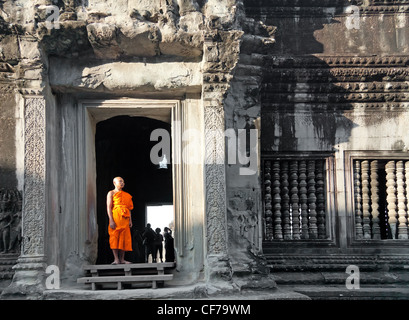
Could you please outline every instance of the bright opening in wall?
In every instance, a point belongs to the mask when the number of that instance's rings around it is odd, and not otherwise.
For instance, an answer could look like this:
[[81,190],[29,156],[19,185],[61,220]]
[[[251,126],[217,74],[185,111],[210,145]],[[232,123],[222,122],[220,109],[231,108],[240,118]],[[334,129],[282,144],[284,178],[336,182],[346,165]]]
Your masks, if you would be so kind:
[[[146,205],[146,219],[147,223],[151,224],[151,227],[156,233],[156,229],[159,228],[162,235],[164,235],[165,226],[173,231],[174,224],[173,205],[156,204],[154,205]],[[155,254],[148,256],[148,262],[152,262],[152,258],[159,262],[165,261],[168,257],[166,255],[166,247],[162,245],[162,252],[160,253],[155,250]],[[173,235],[173,232],[170,234]]]
[[154,204],[156,205],[147,205],[146,210],[146,219],[147,223],[150,223],[153,230],[157,228],[161,228],[161,233],[163,233],[165,227],[169,228],[173,231],[174,224],[173,205],[164,205],[158,204],[160,205]]

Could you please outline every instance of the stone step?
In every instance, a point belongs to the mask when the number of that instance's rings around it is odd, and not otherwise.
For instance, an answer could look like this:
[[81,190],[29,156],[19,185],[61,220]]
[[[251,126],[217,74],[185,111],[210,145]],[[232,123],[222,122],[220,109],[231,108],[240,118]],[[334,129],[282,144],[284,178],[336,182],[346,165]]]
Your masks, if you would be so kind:
[[[278,285],[329,285],[333,284],[340,285],[345,285],[346,281],[350,274],[344,272],[334,271],[300,272],[282,271],[276,272],[272,271],[271,274]],[[403,284],[409,285],[409,273],[405,270],[398,271],[391,270],[393,271],[359,271],[359,279],[361,284],[375,285],[394,284],[404,285]]]
[[119,264],[115,265],[111,264],[97,265],[87,265],[83,267],[86,276],[81,278],[77,279],[77,283],[92,284],[92,290],[96,290],[98,285],[102,285],[116,283],[118,290],[122,289],[123,284],[128,284],[146,282],[150,282],[153,288],[157,288],[157,281],[161,282],[173,279],[173,274],[165,274],[165,269],[170,269],[175,267],[175,263],[138,263],[134,264]]
[[319,285],[280,285],[278,288],[302,294],[314,300],[388,300],[409,300],[409,287],[404,285],[399,286],[375,285],[360,285],[359,288],[351,289],[347,289],[345,285],[329,285],[325,286]]
[[19,255],[17,254],[0,254],[0,264],[5,263],[15,263],[17,260]]
[[136,282],[152,282],[152,288],[157,288],[157,281],[164,281],[173,279],[173,274],[168,274],[166,275],[148,275],[126,276],[107,276],[99,277],[101,276],[95,277],[85,277],[77,279],[77,283],[92,284],[92,289],[95,290],[96,288],[95,284],[100,284],[117,283],[117,288],[118,290],[122,289],[122,284],[128,284]]
[[166,262],[162,263],[141,263],[123,264],[119,264],[115,265],[111,264],[93,265],[87,265],[82,268],[86,271],[103,270],[124,270],[124,271],[136,269],[146,269],[163,270],[167,268],[172,268],[176,265],[172,262]]
[[175,264],[168,262],[166,263],[145,263],[125,264],[111,265],[113,264],[95,265],[88,265],[83,267],[86,275],[99,276],[129,275],[148,274],[165,274],[165,270],[169,269],[174,268]]
[[13,278],[14,272],[12,268],[17,262],[18,255],[16,254],[1,254],[0,257],[0,280],[8,280]]

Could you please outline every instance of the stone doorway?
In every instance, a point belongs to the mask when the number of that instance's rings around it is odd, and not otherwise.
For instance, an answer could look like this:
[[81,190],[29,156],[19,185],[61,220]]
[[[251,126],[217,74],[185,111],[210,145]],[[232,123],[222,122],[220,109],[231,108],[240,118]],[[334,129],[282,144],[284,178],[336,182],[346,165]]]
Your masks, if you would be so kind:
[[[71,218],[78,226],[78,235],[73,235],[72,239],[78,247],[78,251],[91,265],[100,262],[98,258],[99,234],[98,208],[97,197],[98,193],[97,182],[99,178],[97,174],[96,136],[98,124],[118,116],[132,118],[142,117],[157,120],[170,126],[171,134],[171,142],[172,200],[174,212],[174,228],[173,232],[178,272],[173,281],[179,283],[190,283],[200,277],[203,267],[204,259],[204,218],[205,206],[203,153],[204,147],[204,118],[199,96],[193,96],[180,100],[135,99],[127,98],[115,100],[85,100],[79,101],[77,111],[77,139],[78,145],[72,150],[77,158],[77,164],[73,178],[77,184],[77,189],[74,193],[79,196],[75,201],[78,205],[78,216]],[[112,187],[112,173],[107,181],[107,190],[102,191],[104,199],[107,191]],[[132,180],[125,176],[126,188],[130,186]],[[106,217],[106,211],[105,207],[101,210],[102,216]],[[191,129],[195,129],[196,135],[189,137],[192,133]],[[156,145],[160,141],[152,141],[152,145]],[[185,161],[192,158],[197,161]],[[143,221],[138,223],[144,225]]]
[[112,253],[109,247],[108,224],[106,209],[106,193],[112,189],[112,177],[119,176],[124,178],[126,184],[124,190],[128,192],[133,196],[134,208],[132,215],[133,226],[131,230],[133,241],[133,251],[126,254],[126,260],[136,263],[144,261],[144,254],[140,236],[147,222],[145,212],[148,203],[173,203],[171,153],[166,155],[169,164],[164,168],[152,162],[150,158],[151,149],[159,142],[150,140],[151,133],[156,129],[165,129],[171,137],[171,124],[160,120],[144,117],[124,115],[126,116],[116,116],[97,123],[95,139],[96,165],[98,242],[98,251],[97,264],[104,264],[112,262],[113,258]]
[[[96,145],[97,141],[96,136],[98,124],[115,117],[134,118],[145,118],[165,123],[171,130],[171,142],[172,200],[174,215],[174,227],[173,232],[177,263],[177,272],[173,281],[178,284],[191,283],[202,277],[205,253],[205,217],[204,136],[204,116],[200,95],[187,96],[180,100],[142,99],[127,98],[115,99],[76,100],[72,95],[62,95],[59,101],[60,111],[54,115],[56,121],[50,121],[51,124],[61,124],[61,136],[57,131],[57,126],[51,127],[49,133],[50,145],[55,145],[54,153],[50,154],[48,170],[49,174],[47,186],[55,185],[59,187],[47,191],[56,194],[50,200],[59,199],[57,203],[51,202],[46,226],[49,231],[39,239],[47,243],[45,255],[48,264],[57,264],[67,277],[76,278],[82,274],[82,269],[70,267],[84,264],[96,264],[98,259],[99,235],[98,206],[97,164]],[[125,173],[110,173],[106,189],[102,196],[104,205],[106,193],[112,186],[112,175],[124,175],[128,189],[133,179],[126,178]],[[38,98],[29,100],[26,105],[32,105],[42,111],[44,106]],[[104,207],[101,215],[106,217],[106,212]],[[151,143],[157,145],[159,140]],[[128,190],[133,194],[139,192]],[[137,223],[143,225],[144,221]]]

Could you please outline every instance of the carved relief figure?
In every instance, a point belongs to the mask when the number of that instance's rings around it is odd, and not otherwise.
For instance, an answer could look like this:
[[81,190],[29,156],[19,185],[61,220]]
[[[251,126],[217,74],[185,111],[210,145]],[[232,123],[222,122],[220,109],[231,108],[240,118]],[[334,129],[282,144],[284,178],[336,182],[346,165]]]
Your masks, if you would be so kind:
[[5,197],[0,201],[0,237],[1,251],[0,253],[6,253],[8,252],[10,233],[10,228],[11,214],[8,207],[8,201],[4,199]]
[[[235,240],[239,241],[243,239],[247,240],[250,245],[251,249],[257,251],[257,245],[258,231],[257,233],[258,220],[257,213],[253,211],[254,205],[254,200],[249,196],[244,202],[237,199],[231,199],[229,208],[228,206],[228,211],[232,217],[231,224],[233,232],[232,236]],[[246,210],[239,210],[245,205]]]
[[253,210],[254,203],[253,199],[249,198],[246,201],[247,209],[246,211],[248,214],[247,218],[246,233],[245,237],[249,240],[252,246],[252,247],[256,247],[257,239],[257,230],[258,220],[257,215]]
[[8,190],[2,189],[0,192],[0,253],[4,254],[9,252],[16,253],[20,253],[21,233],[22,200],[21,193],[16,190]]
[[14,252],[19,253],[20,249],[20,246],[22,238],[22,232],[21,234],[22,228],[21,224],[22,210],[22,204],[21,200],[19,200],[16,205],[16,212],[12,215],[11,219],[10,228],[10,237],[9,252]]

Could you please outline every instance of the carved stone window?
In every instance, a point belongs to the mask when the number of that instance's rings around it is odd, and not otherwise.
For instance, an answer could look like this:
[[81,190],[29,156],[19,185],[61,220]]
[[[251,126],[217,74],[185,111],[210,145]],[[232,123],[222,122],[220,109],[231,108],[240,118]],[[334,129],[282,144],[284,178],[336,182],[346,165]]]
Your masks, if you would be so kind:
[[264,219],[264,241],[285,240],[320,240],[329,239],[327,193],[327,183],[328,159],[324,157],[282,158],[265,157],[263,160],[263,187],[264,195],[263,199]]
[[355,236],[356,240],[365,239],[408,239],[408,214],[409,182],[409,159],[397,159],[369,158],[367,159],[353,159],[354,206]]

